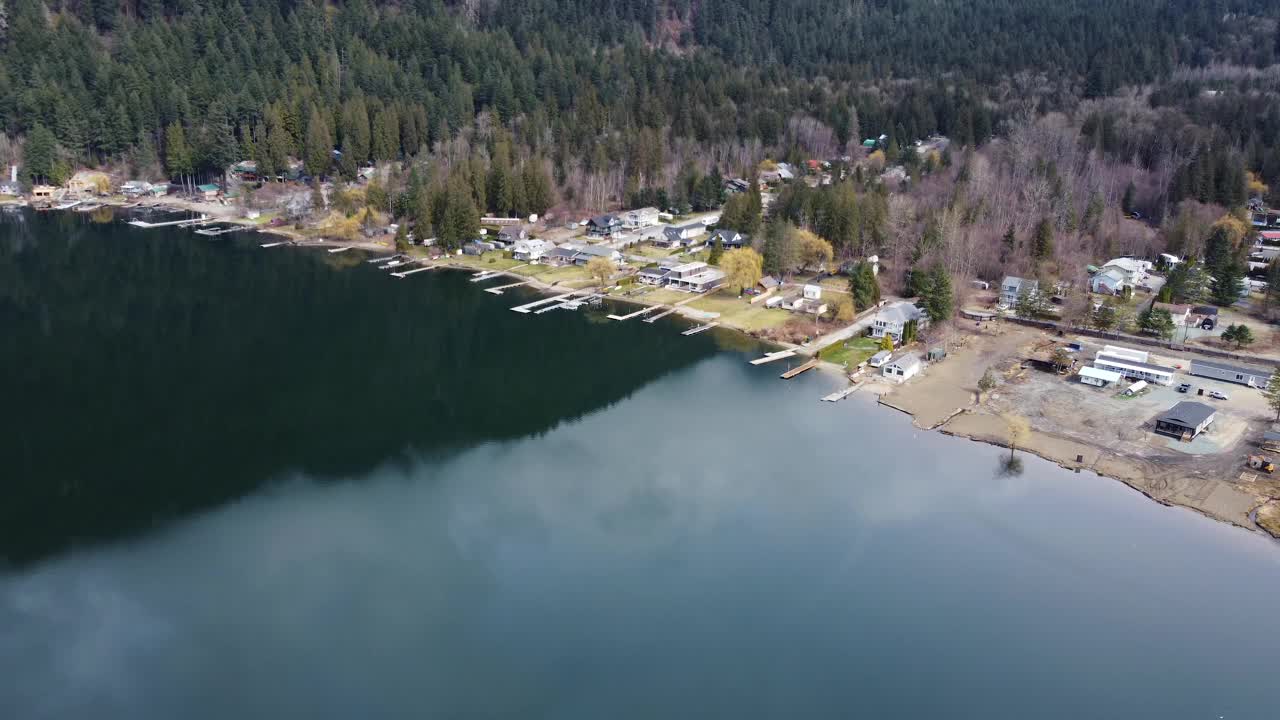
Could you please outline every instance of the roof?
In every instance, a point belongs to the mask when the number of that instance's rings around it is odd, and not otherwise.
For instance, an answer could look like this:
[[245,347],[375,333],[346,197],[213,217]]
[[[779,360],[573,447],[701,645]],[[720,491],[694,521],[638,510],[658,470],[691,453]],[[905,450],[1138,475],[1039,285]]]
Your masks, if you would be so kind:
[[1217,316],[1219,311],[1217,307],[1211,306],[1205,306],[1194,306],[1192,309],[1192,313],[1198,315],[1206,315]]
[[1103,265],[1104,269],[1110,267],[1119,268],[1127,272],[1142,272],[1146,270],[1149,265],[1148,261],[1125,257],[1112,259]]
[[202,184],[197,186],[197,189],[202,192],[216,192],[220,189],[218,185],[214,184]]
[[706,263],[698,261],[693,261],[671,267],[673,271],[682,273],[697,269],[702,267],[706,267]]
[[603,215],[594,216],[587,221],[591,225],[599,227],[607,227],[621,221],[614,215],[610,214],[605,214]]
[[1173,304],[1169,303],[1155,302],[1152,309],[1164,310],[1168,311],[1173,316],[1180,316],[1185,315],[1190,312],[1191,306],[1183,304]]
[[719,229],[712,236],[712,240],[719,239],[723,242],[744,242],[748,237],[735,230],[729,229]]
[[1034,279],[1026,279],[1015,276],[1006,276],[1001,284],[1002,289],[1008,287],[1015,287],[1020,291],[1024,286],[1029,290],[1034,290],[1038,289],[1038,281]]
[[870,361],[882,361],[888,359],[892,355],[891,351],[887,350],[880,350],[870,357]]
[[876,319],[900,324],[904,324],[911,320],[917,320],[921,317],[922,311],[917,307],[907,302],[898,302],[883,308],[876,314]]
[[1095,281],[1106,279],[1109,279],[1116,283],[1124,282],[1126,279],[1124,272],[1120,269],[1112,267],[1111,269],[1107,269],[1094,276]]
[[1215,413],[1215,409],[1205,404],[1193,401],[1181,401],[1156,419],[1161,422],[1170,423],[1193,428],[1198,427],[1206,421],[1211,419]]
[[780,284],[778,280],[772,276],[768,275],[764,275],[759,282],[761,286],[767,289],[777,288]]
[[914,367],[918,367],[922,364],[919,356],[915,354],[903,354],[894,359],[886,365],[891,365],[906,369]]
[[637,273],[641,275],[650,275],[658,277],[662,277],[666,275],[670,272],[670,268],[659,265],[650,265],[643,268]]
[[1146,371],[1156,372],[1173,375],[1175,371],[1171,368],[1133,360],[1120,356],[1099,352],[1095,358],[1095,364],[1100,363],[1106,363],[1110,365],[1117,366]]
[[1084,377],[1099,379],[1109,382],[1119,382],[1123,376],[1119,373],[1092,367],[1093,366],[1085,366],[1080,369],[1079,374]]
[[1235,365],[1213,361],[1198,359],[1191,359],[1191,364],[1193,368],[1198,365],[1223,371],[1248,375],[1263,376],[1269,377],[1275,371],[1240,365]]
[[1271,442],[1276,442],[1280,441],[1280,432],[1274,431],[1268,430],[1270,431],[1265,431],[1263,437],[1264,441]]

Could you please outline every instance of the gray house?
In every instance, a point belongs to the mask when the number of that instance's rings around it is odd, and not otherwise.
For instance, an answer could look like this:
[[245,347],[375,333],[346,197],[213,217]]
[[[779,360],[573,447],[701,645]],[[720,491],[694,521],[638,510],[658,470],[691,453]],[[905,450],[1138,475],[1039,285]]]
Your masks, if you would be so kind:
[[681,226],[668,226],[663,229],[663,238],[667,247],[674,248],[693,243],[690,242],[705,232],[705,226],[701,223],[692,223]]
[[1016,304],[1019,297],[1024,293],[1033,293],[1038,292],[1038,281],[1034,279],[1025,279],[1014,276],[1006,276],[1001,283],[1000,303],[1010,307]]
[[1195,376],[1206,377],[1246,385],[1252,387],[1266,387],[1273,373],[1270,369],[1257,368],[1199,359],[1192,359],[1188,373]]
[[918,331],[926,328],[928,324],[928,318],[922,309],[908,302],[903,301],[886,306],[877,313],[873,321],[871,329],[871,337],[880,338],[890,335],[895,343],[901,343],[904,330],[909,322],[915,321]]
[[1164,414],[1156,418],[1155,427],[1155,432],[1188,441],[1194,438],[1207,429],[1214,419],[1216,413],[1215,409],[1205,404],[1193,401],[1181,401]]
[[735,230],[727,229],[721,229],[714,232],[708,241],[708,245],[714,245],[718,240],[724,249],[742,248],[748,241],[749,237]]
[[624,228],[623,221],[615,215],[608,214],[591,217],[588,221],[587,226],[588,235],[594,237],[609,238],[622,232]]

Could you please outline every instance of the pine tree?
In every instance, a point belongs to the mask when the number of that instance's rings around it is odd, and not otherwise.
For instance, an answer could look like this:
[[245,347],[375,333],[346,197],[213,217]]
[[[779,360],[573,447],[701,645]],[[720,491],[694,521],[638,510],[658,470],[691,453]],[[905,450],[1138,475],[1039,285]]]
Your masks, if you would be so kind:
[[175,121],[166,128],[165,156],[167,168],[171,176],[177,177],[184,187],[190,190],[187,180],[193,171],[193,153],[186,139],[185,130],[179,122]]
[[40,123],[36,123],[30,132],[23,147],[23,163],[25,173],[36,183],[47,182],[52,174],[57,153],[57,141],[52,131]]
[[1050,259],[1054,252],[1054,235],[1052,221],[1046,216],[1039,221],[1034,232],[1032,242],[1032,256],[1035,261],[1039,262]]
[[717,237],[709,253],[707,263],[711,265],[718,265],[724,252],[723,246],[721,238]]
[[332,155],[333,145],[330,131],[319,110],[313,107],[307,124],[304,162],[308,173],[314,177],[321,177],[328,172],[332,162]]
[[933,265],[928,272],[929,279],[924,297],[926,313],[934,324],[941,323],[951,318],[954,306],[954,292],[950,275],[942,265],[938,263]]

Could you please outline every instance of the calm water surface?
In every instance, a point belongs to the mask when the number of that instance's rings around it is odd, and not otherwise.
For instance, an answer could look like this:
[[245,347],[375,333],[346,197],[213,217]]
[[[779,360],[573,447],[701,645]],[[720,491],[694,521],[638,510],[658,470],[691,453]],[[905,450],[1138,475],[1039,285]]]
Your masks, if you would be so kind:
[[680,337],[677,323],[611,323],[592,313],[514,314],[506,309],[529,296],[483,294],[461,274],[429,273],[396,282],[352,254],[259,248],[253,239],[210,241],[183,231],[142,231],[74,214],[0,217],[0,463],[0,718],[628,718],[681,717],[1270,718],[1278,647],[1269,632],[1280,587],[1280,548],[1268,540],[1153,503],[1107,479],[1070,473],[1029,457],[1021,477],[999,476],[999,449],[913,429],[908,419],[858,396],[837,405],[816,402],[832,382],[814,372],[788,383],[743,361],[759,348],[728,333]]

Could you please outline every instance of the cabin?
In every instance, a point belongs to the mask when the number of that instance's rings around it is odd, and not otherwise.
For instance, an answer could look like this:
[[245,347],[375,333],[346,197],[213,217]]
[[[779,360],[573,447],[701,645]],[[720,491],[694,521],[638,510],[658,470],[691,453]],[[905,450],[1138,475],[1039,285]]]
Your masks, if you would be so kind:
[[539,262],[554,246],[550,243],[546,241],[537,239],[521,239],[515,241],[512,246],[513,254],[513,259],[525,262]]
[[880,368],[891,359],[892,355],[891,351],[887,350],[880,350],[871,356],[868,360],[869,365],[874,368]]
[[50,185],[39,184],[33,186],[31,193],[32,197],[36,199],[51,199],[57,190],[57,188]]
[[1124,378],[1120,373],[1112,371],[1103,370],[1089,366],[1085,366],[1080,369],[1079,373],[1080,383],[1104,388],[1116,385]]
[[1094,365],[1097,369],[1118,373],[1124,377],[1136,380],[1142,380],[1167,386],[1172,385],[1175,374],[1172,369],[1120,356],[1100,352],[1095,356]]
[[904,382],[919,373],[922,368],[922,362],[919,356],[911,353],[907,353],[898,356],[881,367],[882,375],[899,383]]
[[201,184],[196,187],[196,195],[206,201],[211,201],[217,199],[220,189],[218,185],[209,183],[211,184]]
[[528,238],[528,233],[524,228],[512,226],[502,229],[497,235],[497,240],[505,244],[509,245]]
[[589,236],[600,238],[611,238],[623,231],[623,222],[618,216],[610,214],[605,214],[592,217],[587,221],[587,232]]
[[1179,439],[1185,442],[1193,439],[1206,430],[1213,422],[1216,412],[1213,407],[1194,401],[1181,401],[1165,413],[1157,417],[1155,423],[1155,432]]
[[1096,294],[1117,295],[1121,294],[1126,287],[1133,286],[1126,281],[1124,273],[1117,269],[1111,268],[1099,272],[1091,277],[1089,283],[1090,291]]
[[1273,370],[1192,358],[1188,374],[1195,376],[1211,378],[1258,388],[1265,388],[1270,381]]
[[563,246],[559,246],[550,249],[543,254],[542,261],[546,264],[558,266],[573,264],[574,260],[578,253],[573,247]]
[[578,265],[586,265],[592,258],[603,258],[616,263],[622,260],[621,253],[611,248],[600,245],[571,245],[570,247],[575,250],[577,254],[573,257],[573,262]]

